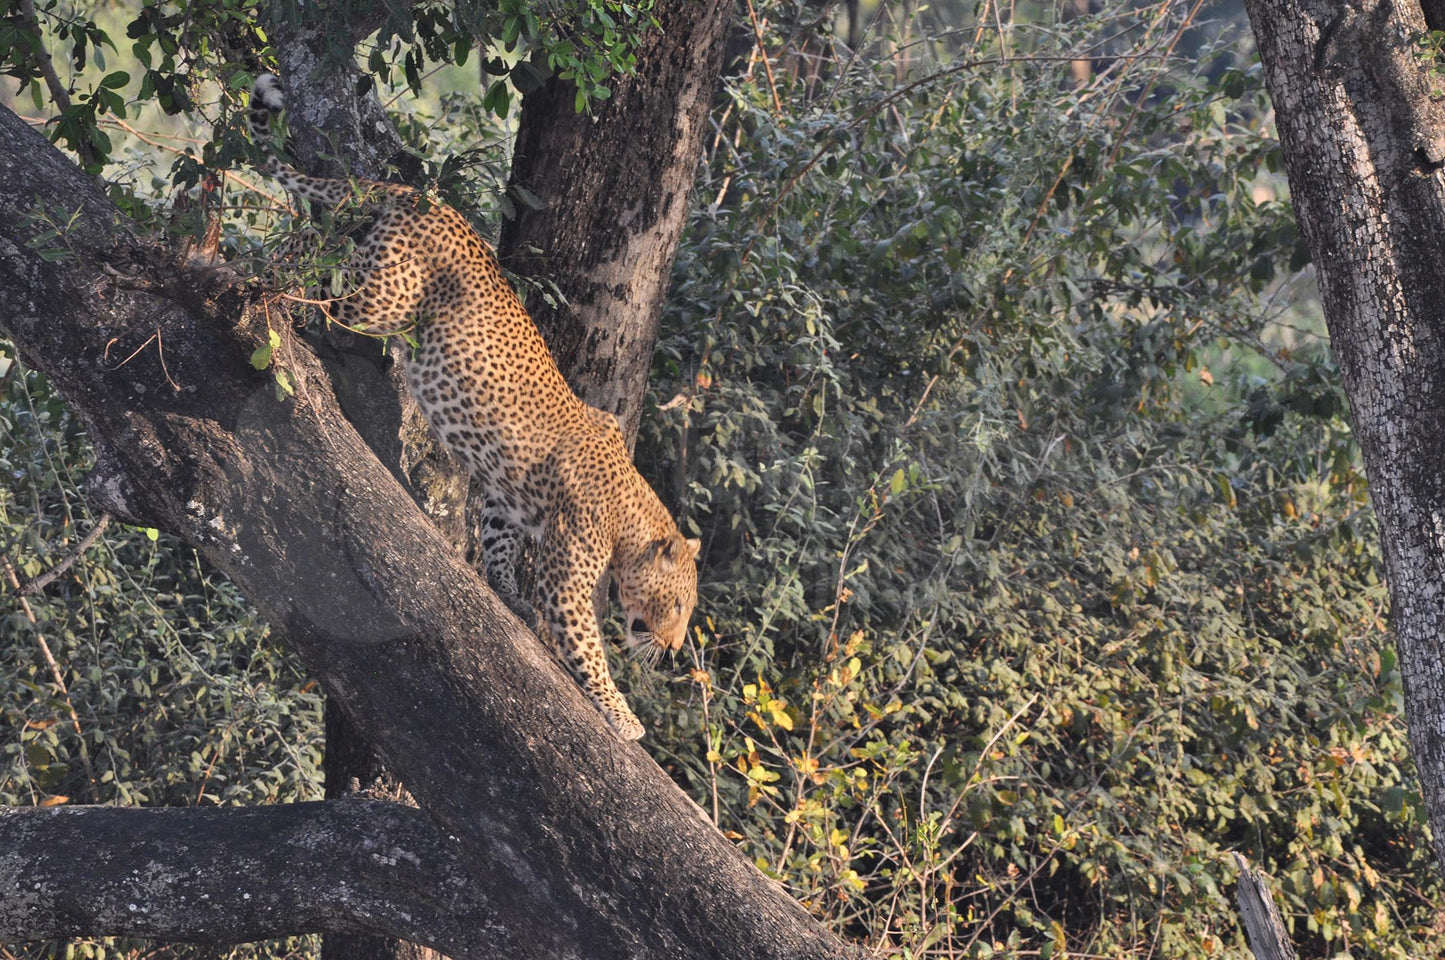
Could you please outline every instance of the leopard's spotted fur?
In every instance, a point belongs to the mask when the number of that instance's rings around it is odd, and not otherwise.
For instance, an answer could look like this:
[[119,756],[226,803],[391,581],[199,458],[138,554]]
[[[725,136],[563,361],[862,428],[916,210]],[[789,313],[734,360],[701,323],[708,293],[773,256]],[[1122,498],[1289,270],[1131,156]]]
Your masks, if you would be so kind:
[[[514,568],[522,531],[540,539],[537,589],[544,617],[568,667],[620,737],[636,740],[644,730],[611,680],[592,601],[594,588],[609,569],[621,595],[628,647],[653,655],[682,646],[695,602],[697,540],[684,539],[669,513],[632,464],[619,426],[610,414],[584,404],[566,384],[539,332],[499,268],[491,250],[459,213],[402,185],[308,177],[272,157],[263,170],[295,196],[331,207],[356,199],[375,219],[349,266],[354,290],[329,305],[333,319],[383,336],[410,330],[420,343],[405,364],[410,387],[441,441],[471,469],[486,493],[483,546],[488,575],[501,593],[518,594]],[[283,103],[278,78],[267,75],[256,80],[247,121],[259,142]],[[646,632],[632,630],[636,620],[646,625]]]

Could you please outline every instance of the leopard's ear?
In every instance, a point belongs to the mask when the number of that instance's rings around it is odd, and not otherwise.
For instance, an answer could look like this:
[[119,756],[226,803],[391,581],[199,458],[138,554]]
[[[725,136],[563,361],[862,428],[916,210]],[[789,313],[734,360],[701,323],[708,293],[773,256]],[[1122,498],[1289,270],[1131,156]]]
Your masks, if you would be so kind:
[[670,569],[674,567],[683,559],[683,552],[687,551],[687,559],[695,558],[701,546],[700,540],[694,539],[689,540],[682,538],[681,533],[675,533],[670,536],[650,542],[643,552],[644,561]]
[[676,563],[673,554],[672,542],[668,537],[650,541],[644,549],[642,555],[643,562],[656,566],[665,561],[669,567]]

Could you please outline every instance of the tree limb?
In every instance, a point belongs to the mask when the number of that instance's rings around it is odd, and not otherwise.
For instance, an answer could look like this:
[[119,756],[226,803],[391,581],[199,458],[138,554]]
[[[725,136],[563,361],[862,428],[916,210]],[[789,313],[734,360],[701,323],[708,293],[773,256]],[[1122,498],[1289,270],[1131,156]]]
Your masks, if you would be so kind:
[[441,947],[458,957],[507,955],[510,937],[494,928],[487,891],[478,887],[458,860],[456,843],[437,830],[426,813],[398,804],[356,799],[247,808],[210,807],[137,809],[80,806],[43,809],[0,809],[0,943],[110,934],[177,941],[242,942],[308,932],[381,932]]

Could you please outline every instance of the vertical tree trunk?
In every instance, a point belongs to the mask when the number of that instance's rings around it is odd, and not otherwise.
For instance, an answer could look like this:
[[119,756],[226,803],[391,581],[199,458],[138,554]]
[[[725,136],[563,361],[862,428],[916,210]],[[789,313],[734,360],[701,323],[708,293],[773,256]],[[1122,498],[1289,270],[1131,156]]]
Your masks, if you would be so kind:
[[1323,0],[1246,0],[1276,113],[1297,218],[1317,264],[1325,313],[1370,482],[1392,599],[1392,617],[1405,687],[1407,721],[1439,859],[1445,859],[1445,545],[1445,271],[1445,188],[1442,184],[1442,121],[1413,38],[1426,26],[1418,0],[1366,0],[1359,4],[1337,4]]
[[545,202],[543,211],[524,210],[502,230],[501,253],[511,269],[521,274],[547,277],[562,291],[568,305],[556,310],[534,299],[528,305],[569,382],[586,402],[617,414],[629,439],[635,433],[670,271],[686,219],[712,97],[720,71],[724,35],[732,9],[732,0],[660,0],[655,10],[662,27],[649,33],[637,53],[637,74],[615,80],[612,98],[594,105],[592,116],[575,113],[573,84],[553,78],[524,98],[511,178]]

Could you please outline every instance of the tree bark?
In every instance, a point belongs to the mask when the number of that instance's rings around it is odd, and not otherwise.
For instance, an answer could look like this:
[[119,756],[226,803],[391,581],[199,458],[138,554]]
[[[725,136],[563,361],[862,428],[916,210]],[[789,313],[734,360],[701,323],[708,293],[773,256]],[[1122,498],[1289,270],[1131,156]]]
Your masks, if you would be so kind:
[[558,310],[533,297],[527,304],[569,382],[585,402],[617,414],[627,438],[635,435],[672,264],[686,220],[710,105],[720,72],[725,34],[733,6],[731,0],[663,0],[654,10],[662,29],[649,32],[637,52],[637,74],[617,79],[610,99],[594,105],[592,115],[575,113],[573,84],[552,78],[524,98],[510,181],[542,199],[544,210],[524,210],[503,228],[500,250],[507,265],[518,274],[547,277],[562,292],[568,304]]
[[1245,858],[1237,852],[1233,855],[1239,875],[1237,896],[1242,922],[1245,928],[1248,942],[1256,960],[1297,960],[1288,932],[1279,914],[1265,878],[1259,872],[1251,870]]
[[1445,439],[1445,197],[1441,174],[1443,118],[1412,38],[1426,26],[1421,8],[1415,0],[1374,0],[1342,5],[1324,0],[1246,0],[1275,110],[1297,218],[1317,265],[1324,310],[1370,484],[1370,494],[1378,518],[1406,699],[1405,712],[1438,857],[1445,863],[1445,666],[1440,639],[1445,635],[1445,474],[1440,465]]
[[458,956],[492,957],[510,946],[508,936],[496,936],[487,904],[496,896],[462,867],[455,842],[441,833],[423,811],[393,803],[359,799],[246,808],[165,808],[67,807],[0,811],[0,943],[109,934],[176,941],[243,942],[303,932],[347,933],[353,939],[382,930],[429,942]]
[[[636,745],[617,742],[582,692],[429,523],[340,413],[321,366],[284,331],[277,355],[297,386],[294,400],[279,399],[268,374],[250,368],[249,355],[266,337],[264,320],[225,274],[164,263],[73,165],[9,111],[0,111],[0,326],[25,362],[43,371],[87,423],[100,458],[93,493],[113,514],[174,530],[245,591],[442,829],[457,838],[460,862],[470,875],[492,877],[491,921],[476,942],[506,941],[495,953],[515,958],[840,957],[849,950],[741,856]],[[119,347],[154,335],[155,341],[121,366]],[[61,237],[31,247],[47,219],[63,226]],[[70,864],[78,879],[89,865]]]

